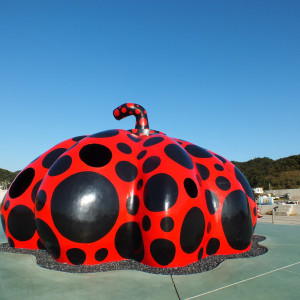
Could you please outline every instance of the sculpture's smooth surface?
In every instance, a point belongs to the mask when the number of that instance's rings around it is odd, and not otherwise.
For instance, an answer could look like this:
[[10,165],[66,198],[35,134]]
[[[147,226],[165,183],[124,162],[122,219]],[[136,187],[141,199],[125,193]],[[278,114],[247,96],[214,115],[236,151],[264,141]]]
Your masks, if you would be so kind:
[[244,176],[231,162],[216,154],[188,142],[166,136],[161,132],[150,130],[146,112],[143,107],[136,104],[126,103],[114,110],[115,119],[121,119],[130,115],[137,116],[136,128],[129,131],[119,129],[100,132],[89,136],[82,136],[67,140],[55,146],[27,166],[14,181],[4,199],[1,209],[1,222],[11,247],[35,249],[44,248],[59,262],[78,265],[83,264],[90,265],[131,258],[148,265],[158,267],[174,267],[185,266],[209,255],[242,253],[249,250],[254,227],[257,219],[256,206],[250,186]]

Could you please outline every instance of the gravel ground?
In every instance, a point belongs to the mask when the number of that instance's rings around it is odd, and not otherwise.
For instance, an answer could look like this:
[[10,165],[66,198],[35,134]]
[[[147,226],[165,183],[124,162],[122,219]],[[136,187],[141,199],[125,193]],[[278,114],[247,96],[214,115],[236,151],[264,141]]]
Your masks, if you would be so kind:
[[204,272],[216,268],[219,264],[228,259],[243,258],[258,256],[268,252],[267,248],[258,244],[258,243],[266,239],[264,236],[254,235],[252,241],[251,249],[247,252],[241,254],[229,255],[219,255],[206,257],[200,261],[190,264],[186,267],[170,268],[161,268],[153,267],[139,263],[133,260],[127,260],[115,262],[103,263],[98,265],[88,266],[83,265],[79,266],[58,263],[50,256],[46,250],[32,250],[11,248],[8,243],[4,243],[0,244],[0,251],[5,252],[24,254],[30,254],[35,256],[38,265],[44,268],[59,271],[73,273],[85,273],[102,272],[116,270],[136,270],[154,274],[173,275],[191,274]]

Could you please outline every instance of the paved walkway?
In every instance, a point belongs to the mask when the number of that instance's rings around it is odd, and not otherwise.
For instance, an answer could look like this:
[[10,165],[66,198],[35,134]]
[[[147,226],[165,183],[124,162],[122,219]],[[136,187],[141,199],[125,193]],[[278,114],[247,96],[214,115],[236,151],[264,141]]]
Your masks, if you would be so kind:
[[[271,224],[266,217],[262,217],[257,225],[256,234],[266,235],[267,239],[261,243],[268,247],[269,251],[262,256],[244,259],[227,260],[215,269],[208,272],[198,274],[175,276],[150,274],[136,271],[114,271],[102,273],[80,274],[73,274],[43,269],[36,265],[34,256],[6,253],[0,252],[0,300],[20,300],[28,299],[32,300],[51,299],[51,300],[101,299],[109,300],[114,299],[140,299],[144,300],[151,299],[240,299],[265,299],[300,299],[300,225],[291,225]],[[6,242],[2,229],[0,229],[0,242]]]
[[263,217],[258,219],[258,223],[269,223],[269,224],[273,222],[273,224],[277,224],[292,225],[300,225],[300,216],[273,216],[273,220],[272,217],[272,215],[263,215]]

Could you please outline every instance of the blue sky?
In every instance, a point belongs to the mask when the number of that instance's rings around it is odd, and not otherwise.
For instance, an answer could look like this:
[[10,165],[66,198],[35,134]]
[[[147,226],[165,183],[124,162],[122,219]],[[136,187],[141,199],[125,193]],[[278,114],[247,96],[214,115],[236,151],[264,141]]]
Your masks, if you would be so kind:
[[70,0],[16,1],[0,2],[0,106],[1,116],[0,167],[12,171],[23,169],[33,159],[59,142],[71,137],[116,128],[129,129],[135,127],[133,117],[117,122],[112,115],[113,109],[125,102],[133,102],[143,105],[147,110],[151,129],[162,130],[168,135],[186,140],[218,153],[230,160],[244,161],[265,156],[275,159],[300,153],[300,5],[299,1],[256,0],[184,1],[169,0],[83,1]]

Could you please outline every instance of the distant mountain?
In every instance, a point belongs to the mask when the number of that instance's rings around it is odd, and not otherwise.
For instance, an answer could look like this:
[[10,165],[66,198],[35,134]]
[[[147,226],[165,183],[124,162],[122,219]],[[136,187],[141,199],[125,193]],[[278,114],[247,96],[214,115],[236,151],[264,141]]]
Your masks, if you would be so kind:
[[[267,157],[261,158],[257,158],[250,160],[246,162],[242,162],[232,161],[242,172],[250,183],[251,187],[262,187],[265,189],[269,189],[269,183],[272,189],[300,188],[300,155],[294,155],[288,157],[279,159],[277,160],[273,160]],[[12,172],[0,168],[0,185],[4,181],[12,182],[17,175],[21,171]]]
[[250,183],[251,187],[262,187],[265,189],[269,189],[269,183],[272,189],[281,189],[296,188],[300,188],[300,155],[294,155],[276,160],[273,160],[267,157],[261,158],[257,158],[250,160],[246,162],[240,162],[232,161],[242,172]]
[[18,174],[20,171],[13,172],[0,168],[0,186],[2,182],[7,182],[11,183]]

